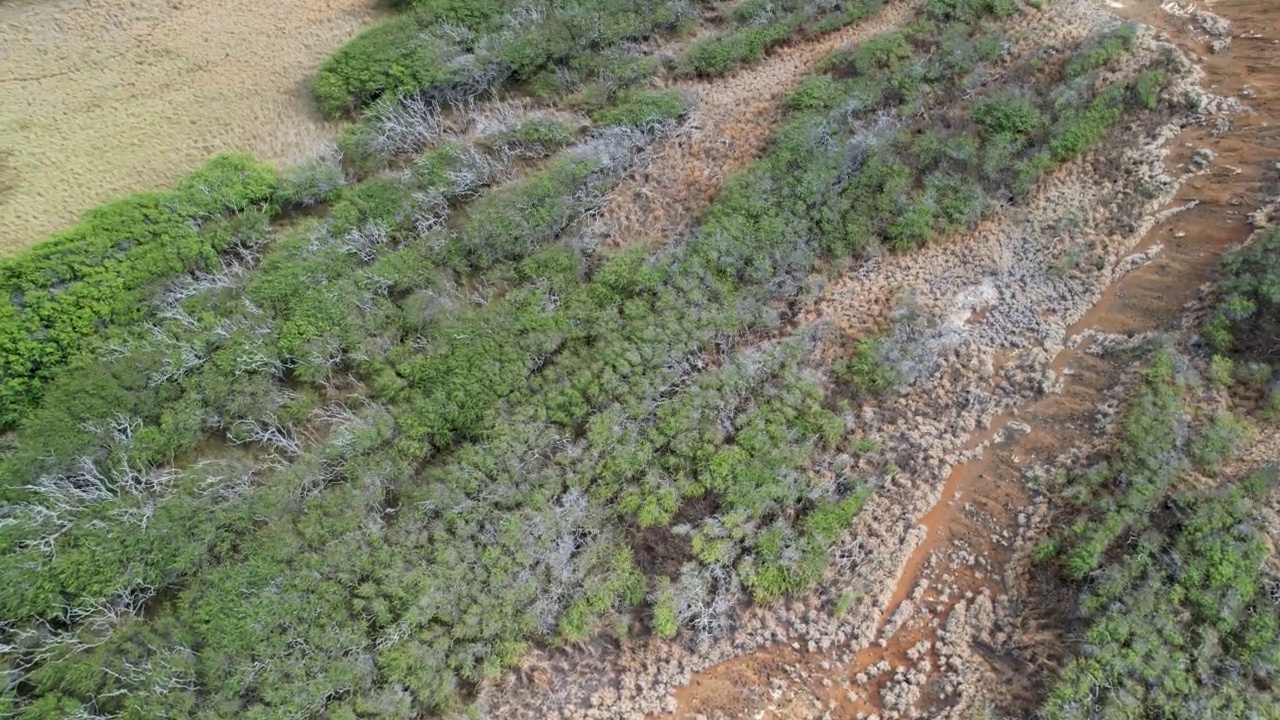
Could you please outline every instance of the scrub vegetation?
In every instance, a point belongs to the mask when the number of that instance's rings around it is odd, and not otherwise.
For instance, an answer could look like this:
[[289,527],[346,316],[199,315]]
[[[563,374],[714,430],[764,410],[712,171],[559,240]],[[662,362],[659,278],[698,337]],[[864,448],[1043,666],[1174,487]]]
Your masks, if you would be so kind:
[[[1062,491],[1070,526],[1042,546],[1038,554],[1078,596],[1072,619],[1082,644],[1049,693],[1040,714],[1050,720],[1074,718],[1264,717],[1280,704],[1275,681],[1280,668],[1280,581],[1274,561],[1272,523],[1268,518],[1280,471],[1274,456],[1265,464],[1244,467],[1232,462],[1252,442],[1252,422],[1197,402],[1205,387],[1186,359],[1167,347],[1155,354],[1137,388],[1112,448],[1086,471],[1072,475]],[[1204,348],[1214,354],[1207,364],[1210,387],[1228,391],[1262,423],[1275,423],[1275,346],[1280,337],[1280,296],[1276,295],[1280,234],[1273,228],[1259,231],[1250,242],[1226,254],[1212,304],[1201,329]],[[1193,474],[1213,479],[1211,483],[1189,483]],[[1259,407],[1250,397],[1266,397]]]
[[[930,0],[909,25],[833,54],[795,90],[767,152],[726,183],[694,232],[672,244],[597,252],[580,238],[584,223],[690,110],[691,98],[647,82],[660,68],[644,48],[697,26],[704,8],[686,1],[598,0],[536,4],[418,0],[339,50],[323,65],[313,91],[325,113],[347,117],[338,156],[277,171],[241,156],[218,157],[170,191],[136,196],[96,209],[78,226],[0,264],[9,299],[0,331],[0,421],[7,431],[0,460],[0,645],[9,679],[0,691],[0,712],[22,717],[401,717],[464,710],[478,685],[517,663],[535,645],[558,646],[636,630],[698,644],[723,634],[743,599],[767,603],[811,588],[879,481],[855,471],[847,419],[864,397],[889,395],[907,381],[885,337],[858,338],[834,365],[815,356],[821,329],[789,327],[799,297],[853,262],[920,249],[1026,198],[1040,179],[1084,153],[1126,117],[1168,110],[1161,67],[1121,73],[1135,30],[1122,24],[1064,53],[1013,53],[1012,21],[1032,9],[999,0]],[[1114,461],[1125,490],[1081,494],[1080,503],[1100,516],[1063,541],[1072,579],[1097,570],[1122,532],[1153,532],[1148,567],[1165,551],[1257,552],[1236,526],[1247,495],[1219,495],[1182,506],[1163,502],[1176,471],[1178,385],[1157,369],[1132,421],[1134,449]],[[749,2],[735,6],[723,28],[687,46],[674,72],[711,76],[760,59],[778,43],[835,29],[876,11],[873,3]],[[1218,632],[1207,668],[1232,672],[1214,651],[1249,660],[1272,645],[1237,651],[1263,599],[1243,560],[1201,578],[1151,577],[1184,588],[1186,613]],[[1081,660],[1047,710],[1063,717],[1095,671]],[[1207,466],[1226,457],[1227,425],[1193,456]],[[1120,659],[1095,658],[1110,678],[1136,673]],[[1167,513],[1188,529],[1151,519]],[[1090,486],[1107,486],[1107,465]]]
[[1072,478],[1064,493],[1075,508],[1072,524],[1042,557],[1059,548],[1052,561],[1068,582],[1078,586],[1079,656],[1066,666],[1040,711],[1044,718],[1257,717],[1260,709],[1277,707],[1274,678],[1280,666],[1280,609],[1274,596],[1278,585],[1259,515],[1276,482],[1276,465],[1262,466],[1210,489],[1189,489],[1182,480],[1191,469],[1212,470],[1205,461],[1207,444],[1216,460],[1233,455],[1245,437],[1240,429],[1225,430],[1223,417],[1197,418],[1188,402],[1192,390],[1175,370],[1174,354],[1165,350],[1152,362],[1124,421],[1114,448],[1091,469]]

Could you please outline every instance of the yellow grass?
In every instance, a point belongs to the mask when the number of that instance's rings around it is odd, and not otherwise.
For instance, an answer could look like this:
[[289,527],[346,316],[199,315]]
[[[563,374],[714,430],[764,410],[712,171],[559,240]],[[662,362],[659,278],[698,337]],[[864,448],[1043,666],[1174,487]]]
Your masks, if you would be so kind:
[[321,120],[308,94],[311,81],[324,58],[378,16],[377,0],[73,0],[12,3],[0,1],[0,253],[11,253],[73,223],[85,209],[128,193],[169,185],[215,153],[245,149],[264,159],[284,163],[312,154],[334,135],[334,126]]

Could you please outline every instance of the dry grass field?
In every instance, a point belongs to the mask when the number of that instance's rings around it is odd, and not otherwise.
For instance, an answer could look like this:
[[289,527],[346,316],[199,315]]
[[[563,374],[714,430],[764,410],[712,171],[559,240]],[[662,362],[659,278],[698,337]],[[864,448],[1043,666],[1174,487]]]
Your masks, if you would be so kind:
[[375,0],[309,0],[197,2],[193,0],[63,0],[59,2],[0,2],[0,209],[0,252],[10,253],[74,222],[83,210],[133,191],[162,186],[178,179],[214,153],[244,149],[268,160],[284,162],[306,155],[334,132],[315,112],[308,90],[311,77],[325,57],[369,23],[380,11]]

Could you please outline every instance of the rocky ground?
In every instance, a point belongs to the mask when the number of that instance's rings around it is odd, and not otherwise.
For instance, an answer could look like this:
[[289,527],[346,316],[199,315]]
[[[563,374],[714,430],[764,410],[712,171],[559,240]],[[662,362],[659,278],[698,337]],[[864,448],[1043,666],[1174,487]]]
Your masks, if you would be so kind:
[[[1059,630],[1028,598],[1032,593],[1027,551],[1046,529],[1050,511],[1036,491],[1054,469],[1078,462],[1104,437],[1127,383],[1128,361],[1117,351],[1155,332],[1179,331],[1194,313],[1224,248],[1249,236],[1249,214],[1263,204],[1280,159],[1280,137],[1266,122],[1275,109],[1276,88],[1260,80],[1280,59],[1277,28],[1260,0],[1244,0],[1203,9],[1138,5],[1110,10],[1146,22],[1134,63],[1171,41],[1190,57],[1178,92],[1202,92],[1201,110],[1156,127],[1124,127],[1111,146],[1055,175],[1022,209],[1004,211],[976,231],[913,254],[891,256],[851,271],[830,285],[797,322],[826,323],[853,335],[887,328],[913,366],[914,381],[902,395],[862,407],[856,427],[880,449],[859,458],[864,473],[884,483],[834,556],[826,582],[807,598],[744,612],[731,636],[702,649],[648,640],[599,642],[586,648],[533,654],[518,674],[483,689],[482,697],[495,716],[625,718],[666,713],[681,718],[966,718],[1026,714]],[[1103,9],[1087,2],[1064,3],[1023,42],[1066,44],[1104,20]],[[1259,441],[1260,452],[1274,452],[1275,439]]]

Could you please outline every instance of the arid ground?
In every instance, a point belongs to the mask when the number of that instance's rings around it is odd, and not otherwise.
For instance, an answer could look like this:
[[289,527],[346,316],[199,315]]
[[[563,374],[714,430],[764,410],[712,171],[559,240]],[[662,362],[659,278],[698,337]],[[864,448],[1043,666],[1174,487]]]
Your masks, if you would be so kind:
[[377,0],[289,0],[267,3],[233,0],[215,3],[192,0],[59,0],[51,2],[0,3],[0,253],[12,252],[74,222],[83,210],[128,193],[167,186],[219,151],[244,150],[271,161],[288,162],[309,156],[335,129],[318,116],[308,90],[320,62],[378,15]]

